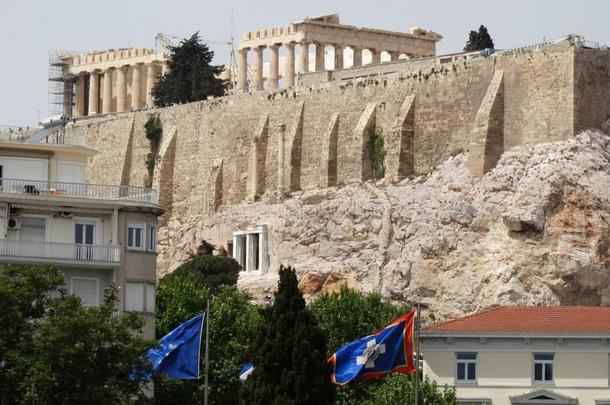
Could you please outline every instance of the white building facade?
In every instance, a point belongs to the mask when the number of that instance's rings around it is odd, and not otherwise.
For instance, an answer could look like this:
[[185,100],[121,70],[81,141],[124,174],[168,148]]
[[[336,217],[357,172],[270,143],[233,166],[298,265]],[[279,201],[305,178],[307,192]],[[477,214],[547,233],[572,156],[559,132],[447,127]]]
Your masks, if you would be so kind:
[[477,405],[482,404],[505,405],[554,404],[610,405],[610,307],[500,307],[467,317],[427,327],[422,330],[421,335],[424,357],[424,374],[442,385],[455,386],[459,404]]
[[154,320],[156,273],[156,243],[157,217],[164,211],[158,206],[156,192],[150,189],[121,185],[99,185],[86,182],[85,171],[88,158],[97,152],[78,145],[0,143],[0,262],[23,264],[54,263],[64,272],[66,291],[80,297],[84,306],[97,306],[103,302],[105,290],[112,282],[119,287],[118,313],[128,311],[138,313],[145,321],[144,334],[146,338],[154,338]]

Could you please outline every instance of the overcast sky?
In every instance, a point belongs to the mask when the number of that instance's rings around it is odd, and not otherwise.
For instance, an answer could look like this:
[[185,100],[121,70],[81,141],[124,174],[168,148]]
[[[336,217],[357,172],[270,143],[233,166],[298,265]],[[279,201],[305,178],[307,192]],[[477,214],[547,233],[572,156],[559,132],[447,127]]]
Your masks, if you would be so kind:
[[[565,0],[479,0],[473,1],[439,0],[433,1],[391,0],[241,0],[237,1],[129,0],[78,1],[74,0],[0,0],[0,125],[35,125],[39,118],[47,115],[48,52],[55,49],[85,51],[127,47],[154,47],[154,36],[159,32],[176,37],[186,37],[198,30],[204,39],[215,41],[228,41],[231,35],[231,11],[233,7],[233,33],[238,40],[245,31],[282,25],[309,16],[339,13],[342,23],[404,32],[415,25],[443,34],[444,38],[438,45],[438,53],[461,51],[470,30],[484,24],[488,27],[497,48],[514,47],[560,37],[569,33],[579,33],[589,40],[610,45],[610,2],[602,0],[569,1]],[[214,46],[217,64],[228,64],[228,47]]]

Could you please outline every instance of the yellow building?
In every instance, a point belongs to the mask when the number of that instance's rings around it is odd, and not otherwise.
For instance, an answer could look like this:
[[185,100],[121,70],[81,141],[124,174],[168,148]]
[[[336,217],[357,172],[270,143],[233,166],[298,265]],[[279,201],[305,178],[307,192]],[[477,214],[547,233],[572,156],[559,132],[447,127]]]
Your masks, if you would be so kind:
[[459,404],[477,405],[481,404],[508,405],[553,404],[610,405],[610,307],[578,307],[538,306],[532,307],[516,306],[512,307],[499,307],[454,320],[429,326],[422,329],[421,338],[424,356],[424,374],[438,383],[455,387]]

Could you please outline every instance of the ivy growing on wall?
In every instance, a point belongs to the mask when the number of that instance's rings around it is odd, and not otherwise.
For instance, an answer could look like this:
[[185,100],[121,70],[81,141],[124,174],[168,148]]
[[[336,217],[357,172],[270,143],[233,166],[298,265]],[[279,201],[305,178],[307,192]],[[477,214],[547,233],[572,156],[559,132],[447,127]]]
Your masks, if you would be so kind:
[[145,181],[146,188],[152,185],[154,170],[158,157],[160,142],[162,134],[162,124],[159,115],[153,113],[148,119],[144,125],[146,137],[150,143],[150,152],[146,155],[145,164],[148,170],[148,175]]
[[385,174],[385,165],[384,161],[385,159],[384,142],[381,130],[371,126],[368,130],[369,139],[368,144],[368,149],[372,170],[373,179],[378,180],[384,178]]

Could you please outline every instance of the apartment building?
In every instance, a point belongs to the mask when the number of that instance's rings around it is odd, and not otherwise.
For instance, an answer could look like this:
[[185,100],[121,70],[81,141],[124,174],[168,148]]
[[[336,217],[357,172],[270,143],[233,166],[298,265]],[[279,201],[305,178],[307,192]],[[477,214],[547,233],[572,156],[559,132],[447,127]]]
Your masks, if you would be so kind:
[[455,387],[459,405],[531,405],[535,404],[564,405],[610,405],[610,307],[511,306],[495,308],[451,321],[428,326],[421,330],[424,362],[424,374],[437,382],[440,386],[447,385]]
[[164,211],[159,207],[157,193],[152,189],[123,185],[106,185],[86,183],[86,161],[97,152],[82,146],[40,143],[18,143],[0,142],[0,262],[21,263],[54,263],[65,273],[65,289],[80,297],[84,305],[97,306],[103,301],[105,288],[114,282],[119,288],[118,312],[130,311],[137,313],[145,320],[144,336],[154,338],[157,232],[157,217]]

